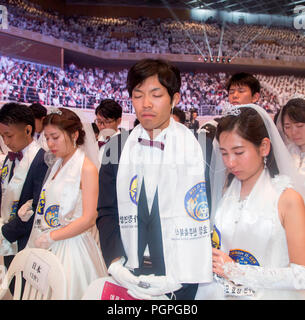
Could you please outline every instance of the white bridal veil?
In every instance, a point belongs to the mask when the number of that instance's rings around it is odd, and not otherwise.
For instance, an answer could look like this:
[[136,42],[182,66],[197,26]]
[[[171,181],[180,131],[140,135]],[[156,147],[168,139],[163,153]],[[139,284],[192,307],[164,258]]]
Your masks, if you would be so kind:
[[[304,178],[297,171],[295,167],[291,156],[277,128],[269,114],[260,106],[253,104],[248,104],[246,105],[232,106],[231,110],[227,114],[238,116],[239,110],[241,108],[251,108],[258,112],[265,124],[272,146],[275,159],[279,170],[279,174],[288,176],[291,180],[291,182],[295,190],[299,192],[305,200],[305,183]],[[210,220],[211,220],[211,226],[213,227],[217,205],[222,197],[224,184],[227,176],[227,171],[224,165],[217,140],[215,138],[213,144],[214,149],[211,162],[210,177],[211,182],[212,204],[212,208]]]

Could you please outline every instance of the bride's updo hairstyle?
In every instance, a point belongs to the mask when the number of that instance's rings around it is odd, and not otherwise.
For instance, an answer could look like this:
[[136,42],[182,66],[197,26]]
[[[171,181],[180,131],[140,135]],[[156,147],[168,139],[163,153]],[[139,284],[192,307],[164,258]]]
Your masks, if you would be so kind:
[[80,119],[77,114],[70,110],[65,108],[57,108],[51,111],[51,113],[46,116],[43,121],[43,126],[50,125],[57,126],[60,130],[65,131],[71,140],[72,142],[72,134],[78,131],[79,135],[76,141],[76,145],[79,146],[83,145],[85,141],[85,131],[83,130],[83,126]]
[[[219,143],[219,137],[222,132],[231,132],[235,130],[239,136],[255,145],[257,148],[261,145],[263,138],[269,138],[269,136],[263,120],[259,114],[252,108],[243,107],[237,109],[240,110],[240,114],[236,115],[228,115],[223,117],[218,124],[216,132],[216,138]],[[267,161],[266,165],[269,170],[270,175],[273,177],[279,173],[279,171],[275,159],[271,145],[270,151],[267,157]],[[233,174],[229,174],[228,181],[230,185],[230,183],[234,177]]]

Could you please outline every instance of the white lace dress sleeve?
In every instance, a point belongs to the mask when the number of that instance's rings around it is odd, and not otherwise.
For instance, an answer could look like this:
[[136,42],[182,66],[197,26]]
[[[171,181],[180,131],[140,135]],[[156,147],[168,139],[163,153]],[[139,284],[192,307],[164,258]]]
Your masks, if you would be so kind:
[[254,289],[261,289],[294,290],[305,290],[305,267],[301,265],[294,264],[290,264],[290,266],[285,268],[279,268],[265,267],[246,265],[241,265],[237,263],[226,263],[223,268],[227,277],[237,285],[245,285]]

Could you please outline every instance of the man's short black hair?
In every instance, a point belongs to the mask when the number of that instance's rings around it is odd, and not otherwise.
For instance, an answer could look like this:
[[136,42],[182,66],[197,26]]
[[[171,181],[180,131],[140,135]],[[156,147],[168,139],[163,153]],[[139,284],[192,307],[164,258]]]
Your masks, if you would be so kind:
[[34,115],[35,119],[41,119],[47,115],[47,110],[44,106],[39,103],[34,103],[29,106],[29,107],[32,111]]
[[35,119],[33,113],[29,107],[25,105],[16,103],[6,103],[8,104],[4,104],[0,110],[0,123],[7,125],[19,125],[17,124],[31,125],[32,127],[32,131],[31,135],[33,136],[35,131]]
[[227,91],[229,92],[231,86],[234,85],[240,86],[244,85],[249,87],[251,91],[252,95],[252,96],[256,93],[260,93],[261,86],[260,85],[259,81],[252,75],[248,73],[242,72],[241,73],[237,73],[232,76],[228,81],[226,85]]
[[157,59],[145,59],[141,60],[131,67],[128,73],[127,80],[127,89],[131,98],[132,92],[134,88],[140,84],[149,77],[157,75],[160,83],[166,88],[171,99],[172,100],[175,93],[179,93],[181,85],[181,78],[179,69],[165,60]]
[[111,99],[104,99],[106,100],[102,100],[97,108],[96,107],[95,114],[98,115],[99,115],[107,119],[114,119],[116,120],[122,117],[122,107],[115,101]]

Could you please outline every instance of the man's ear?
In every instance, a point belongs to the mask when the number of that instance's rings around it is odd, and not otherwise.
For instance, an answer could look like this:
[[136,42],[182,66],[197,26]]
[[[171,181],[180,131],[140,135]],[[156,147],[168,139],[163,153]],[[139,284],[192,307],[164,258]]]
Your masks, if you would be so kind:
[[173,95],[171,107],[173,109],[179,102],[181,97],[180,93],[177,92]]
[[27,135],[31,136],[32,132],[33,129],[31,125],[26,125],[25,127],[25,131],[26,135]]
[[255,103],[259,100],[260,96],[260,95],[257,91],[252,97],[252,103]]

